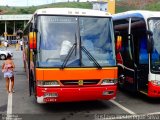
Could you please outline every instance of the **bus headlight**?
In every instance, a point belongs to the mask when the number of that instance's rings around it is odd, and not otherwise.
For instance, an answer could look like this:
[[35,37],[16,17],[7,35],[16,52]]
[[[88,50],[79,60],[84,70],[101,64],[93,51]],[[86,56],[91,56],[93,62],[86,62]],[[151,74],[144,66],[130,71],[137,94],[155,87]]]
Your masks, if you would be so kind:
[[44,81],[38,80],[37,82],[37,86],[43,87],[47,87],[60,86],[59,82],[57,80],[49,81]]
[[160,81],[156,80],[151,80],[151,83],[155,85],[160,85]]
[[104,79],[103,81],[102,79],[101,85],[113,85],[117,83],[117,79]]

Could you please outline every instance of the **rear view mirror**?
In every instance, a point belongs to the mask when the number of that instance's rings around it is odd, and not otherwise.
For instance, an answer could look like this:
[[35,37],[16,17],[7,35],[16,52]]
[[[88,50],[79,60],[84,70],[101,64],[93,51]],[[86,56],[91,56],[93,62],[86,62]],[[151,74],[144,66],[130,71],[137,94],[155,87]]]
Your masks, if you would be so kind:
[[146,32],[148,36],[147,43],[147,49],[148,53],[152,52],[153,48],[153,40],[154,42],[153,37],[153,32],[149,30]]
[[37,45],[36,44],[36,32],[30,32],[29,35],[29,45],[30,49],[36,49]]

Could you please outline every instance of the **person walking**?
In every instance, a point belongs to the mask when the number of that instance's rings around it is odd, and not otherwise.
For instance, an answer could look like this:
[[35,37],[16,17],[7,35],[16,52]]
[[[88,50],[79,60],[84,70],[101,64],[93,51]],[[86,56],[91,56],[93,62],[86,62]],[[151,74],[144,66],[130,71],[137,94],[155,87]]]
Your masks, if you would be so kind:
[[[9,54],[8,54],[6,59],[2,65],[2,72],[4,73],[4,77],[6,81],[6,89],[8,93],[12,92],[13,93],[14,92],[13,87],[14,89],[14,71],[15,67],[14,63],[12,59],[12,56]],[[11,80],[11,91],[9,88],[10,82]]]
[[19,49],[19,45],[21,48],[21,52],[23,49],[23,31],[20,29],[18,29],[16,35],[16,37],[19,42],[18,47],[18,51]]
[[23,49],[23,42],[24,41],[20,40],[21,52]]

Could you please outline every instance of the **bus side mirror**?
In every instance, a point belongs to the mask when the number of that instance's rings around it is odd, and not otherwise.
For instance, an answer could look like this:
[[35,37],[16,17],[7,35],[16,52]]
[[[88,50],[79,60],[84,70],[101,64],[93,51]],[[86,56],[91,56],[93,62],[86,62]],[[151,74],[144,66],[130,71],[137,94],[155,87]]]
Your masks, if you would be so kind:
[[30,32],[29,35],[29,45],[30,49],[36,49],[37,46],[36,41],[36,32]]
[[148,30],[147,32],[146,32],[148,36],[147,43],[147,49],[148,53],[151,53],[153,49],[153,40],[154,42],[153,37],[153,32]]
[[117,36],[116,45],[116,50],[119,51],[121,50],[122,46],[122,36]]

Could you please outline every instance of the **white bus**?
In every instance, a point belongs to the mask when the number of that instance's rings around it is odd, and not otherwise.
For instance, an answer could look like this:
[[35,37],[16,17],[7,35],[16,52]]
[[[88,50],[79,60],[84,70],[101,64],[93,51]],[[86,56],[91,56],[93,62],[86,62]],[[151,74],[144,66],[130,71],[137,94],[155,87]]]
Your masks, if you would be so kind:
[[38,103],[57,102],[84,101],[82,100],[99,100],[103,99],[107,100],[112,99],[116,97],[117,83],[117,75],[118,75],[116,63],[114,37],[113,23],[111,15],[110,15],[105,12],[93,10],[84,9],[68,8],[47,8],[45,9],[40,9],[35,12],[32,18],[27,25],[24,31],[24,62],[28,68],[27,68],[30,84],[30,93],[34,92]]
[[113,15],[114,24],[114,28],[116,32],[120,35],[122,39],[116,42],[121,46],[117,48],[117,59],[119,74],[118,72],[119,80],[119,84],[120,88],[121,88],[134,92],[138,91],[145,94],[150,97],[160,97],[160,12],[144,11],[140,11],[136,10],[138,11],[129,11]]

